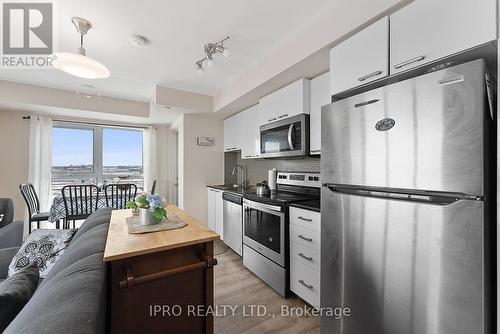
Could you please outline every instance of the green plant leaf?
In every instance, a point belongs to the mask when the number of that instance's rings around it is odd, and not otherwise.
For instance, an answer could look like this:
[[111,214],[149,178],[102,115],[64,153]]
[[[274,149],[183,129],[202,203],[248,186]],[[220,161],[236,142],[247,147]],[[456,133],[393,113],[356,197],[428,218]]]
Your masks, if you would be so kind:
[[163,218],[164,217],[166,217],[167,213],[165,209],[163,208],[157,208],[150,214],[154,217],[159,220]]
[[137,204],[135,202],[131,200],[132,201],[128,201],[126,207],[127,205],[127,208],[131,209],[135,209],[137,208]]
[[149,207],[149,203],[145,194],[141,194],[137,196],[136,195],[135,201],[136,205],[141,208],[147,208]]

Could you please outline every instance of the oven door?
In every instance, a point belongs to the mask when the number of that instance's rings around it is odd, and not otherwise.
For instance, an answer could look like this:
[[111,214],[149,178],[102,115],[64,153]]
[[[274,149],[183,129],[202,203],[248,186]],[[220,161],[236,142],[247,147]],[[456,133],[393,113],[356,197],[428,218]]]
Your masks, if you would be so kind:
[[299,156],[305,155],[309,150],[309,137],[308,133],[309,123],[309,115],[305,114],[302,114],[297,116],[292,117],[266,125],[261,126],[260,131],[261,157],[276,157]]
[[285,266],[285,214],[281,211],[281,207],[251,201],[244,199],[243,202],[243,243],[283,267]]

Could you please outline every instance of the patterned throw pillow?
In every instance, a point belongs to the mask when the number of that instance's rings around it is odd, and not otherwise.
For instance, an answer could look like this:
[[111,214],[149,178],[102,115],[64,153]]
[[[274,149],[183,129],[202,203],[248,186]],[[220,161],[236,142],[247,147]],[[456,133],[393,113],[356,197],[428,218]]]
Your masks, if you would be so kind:
[[10,276],[35,262],[40,272],[40,278],[44,278],[62,254],[71,241],[77,230],[73,229],[54,230],[48,229],[35,229],[29,236],[12,260],[9,266],[9,270],[8,275]]
[[4,217],[4,214],[0,214],[0,221],[1,223]]

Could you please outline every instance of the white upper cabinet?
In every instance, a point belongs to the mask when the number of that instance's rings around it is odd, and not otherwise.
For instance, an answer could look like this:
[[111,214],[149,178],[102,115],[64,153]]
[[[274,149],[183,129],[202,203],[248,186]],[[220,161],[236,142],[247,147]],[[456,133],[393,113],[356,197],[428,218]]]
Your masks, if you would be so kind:
[[259,104],[261,109],[261,113],[263,124],[269,123],[273,122],[277,120],[278,110],[278,96],[277,92],[274,92],[260,99]]
[[310,81],[310,154],[312,155],[321,153],[321,107],[330,103],[331,101],[329,81],[330,81],[330,73],[328,72],[315,78]]
[[390,31],[391,53],[390,69],[392,74],[407,70],[413,67],[419,66],[496,39],[496,0],[416,0],[390,16],[391,27]]
[[389,72],[388,68],[389,48],[389,20],[387,16],[336,46],[330,50],[330,96],[375,80],[388,76]]
[[310,83],[308,79],[300,79],[277,91],[278,103],[278,110],[277,119],[279,120],[290,117],[300,114],[304,113],[309,114],[310,88]]
[[286,86],[281,89],[266,96],[260,99],[259,103],[262,116],[262,124],[272,123],[272,122],[304,113],[309,114],[309,80],[305,79],[300,79]]
[[224,151],[231,151],[240,150],[242,142],[240,130],[244,128],[241,113],[239,113],[224,120]]
[[260,125],[262,124],[262,120],[260,110],[260,105],[258,104],[241,112],[241,119],[244,126],[241,130],[242,132],[239,134],[244,142],[241,145],[241,155],[242,159],[247,159],[258,158],[260,153]]

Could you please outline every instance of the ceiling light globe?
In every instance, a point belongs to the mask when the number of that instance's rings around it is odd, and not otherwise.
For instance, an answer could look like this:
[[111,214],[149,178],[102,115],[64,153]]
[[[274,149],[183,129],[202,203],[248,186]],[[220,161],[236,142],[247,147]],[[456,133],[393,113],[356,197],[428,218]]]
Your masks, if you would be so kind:
[[110,73],[108,69],[101,63],[93,59],[86,56],[81,55],[72,53],[56,53],[53,57],[52,66],[69,74],[83,78],[90,79],[104,79],[109,77]]
[[207,62],[207,66],[209,67],[213,67],[215,64],[213,59],[208,59]]
[[230,54],[230,50],[228,48],[224,48],[224,51],[222,53],[224,57],[228,58]]
[[198,75],[202,76],[204,74],[205,70],[203,68],[199,68],[197,71]]

